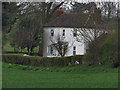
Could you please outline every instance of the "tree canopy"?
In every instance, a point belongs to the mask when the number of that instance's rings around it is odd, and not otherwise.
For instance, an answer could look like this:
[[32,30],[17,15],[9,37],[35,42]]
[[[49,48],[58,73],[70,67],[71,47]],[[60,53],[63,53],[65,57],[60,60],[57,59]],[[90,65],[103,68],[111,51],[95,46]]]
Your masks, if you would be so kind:
[[11,34],[12,40],[11,45],[18,48],[22,49],[27,48],[29,55],[30,53],[30,49],[32,52],[32,49],[38,45],[39,45],[40,39],[39,32],[40,34],[40,26],[39,22],[40,24],[40,19],[39,19],[32,15],[28,15],[28,16],[23,17],[25,18],[18,19],[13,28],[12,36]]

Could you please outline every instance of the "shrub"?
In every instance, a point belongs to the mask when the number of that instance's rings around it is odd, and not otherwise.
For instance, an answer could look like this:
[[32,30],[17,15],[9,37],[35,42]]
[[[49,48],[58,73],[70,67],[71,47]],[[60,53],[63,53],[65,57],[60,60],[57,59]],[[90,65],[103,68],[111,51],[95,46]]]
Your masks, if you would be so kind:
[[8,54],[9,55],[5,54],[1,56],[3,57],[2,58],[3,62],[15,64],[27,65],[36,66],[44,67],[55,66],[66,66],[73,61],[73,62],[78,61],[81,63],[82,61],[82,56],[78,56],[64,57],[41,57],[35,56],[37,57],[33,56],[26,56],[18,55],[10,54],[12,55]]
[[[89,45],[89,47],[88,51],[85,56],[84,56],[82,61],[83,61],[84,64],[88,64],[89,66],[94,65],[112,65],[114,67],[119,67],[120,63],[119,65],[118,56],[118,47],[117,49],[118,45],[118,40],[116,36],[117,33],[115,32],[116,33],[109,34],[98,38],[98,41],[91,42]],[[91,45],[93,44],[94,46]]]

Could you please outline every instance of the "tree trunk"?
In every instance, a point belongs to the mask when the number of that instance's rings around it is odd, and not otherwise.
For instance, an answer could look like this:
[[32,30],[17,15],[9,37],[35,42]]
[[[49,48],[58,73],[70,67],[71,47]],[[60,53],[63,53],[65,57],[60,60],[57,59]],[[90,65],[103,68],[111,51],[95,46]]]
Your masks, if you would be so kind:
[[30,51],[30,55],[32,55],[33,51],[33,47],[31,47]]
[[29,47],[27,47],[28,55],[30,55],[30,51]]
[[[42,31],[42,36],[41,34],[42,39],[40,44],[39,45],[39,50],[38,54],[39,56],[43,56],[43,41],[44,43],[43,38],[43,33]],[[40,28],[42,29],[43,32],[43,29],[44,28]]]
[[39,51],[38,55],[41,56],[43,56],[43,44],[39,44]]

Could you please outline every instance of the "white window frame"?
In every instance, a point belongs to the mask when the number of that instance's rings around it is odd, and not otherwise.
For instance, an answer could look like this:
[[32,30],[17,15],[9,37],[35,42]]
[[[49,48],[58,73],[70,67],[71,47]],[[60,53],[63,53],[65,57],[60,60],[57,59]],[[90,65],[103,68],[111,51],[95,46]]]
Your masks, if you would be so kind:
[[[51,55],[56,56],[56,51],[54,47],[50,46],[48,46],[47,51],[48,55]],[[52,54],[51,51],[51,47],[52,49]]]
[[[73,55],[77,55],[76,54],[76,46],[73,46]],[[75,49],[74,50],[74,48],[75,48]],[[75,54],[74,53],[75,51]]]
[[76,37],[77,35],[77,31],[73,31],[73,37]]
[[54,36],[54,29],[51,29],[51,36]]
[[63,36],[65,36],[65,29],[63,29],[62,37]]

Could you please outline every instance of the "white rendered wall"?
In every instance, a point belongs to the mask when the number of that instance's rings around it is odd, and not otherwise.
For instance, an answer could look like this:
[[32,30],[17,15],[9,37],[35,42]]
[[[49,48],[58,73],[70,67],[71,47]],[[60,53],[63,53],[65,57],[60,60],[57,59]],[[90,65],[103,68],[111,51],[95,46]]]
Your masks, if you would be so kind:
[[[58,34],[61,35],[63,34],[63,28],[65,31],[65,39],[64,40],[69,42],[69,46],[71,46],[65,56],[72,56],[73,54],[73,46],[77,47],[76,48],[76,55],[84,55],[86,53],[85,44],[83,43],[77,42],[74,36],[73,35],[73,28],[69,28],[55,27],[51,27],[47,28],[48,27],[44,28],[43,39],[43,57],[60,57],[58,56],[49,55],[48,52],[48,46],[52,44],[51,39],[50,41],[50,37],[52,37],[52,40],[56,40],[56,36],[57,38]],[[51,36],[51,29],[55,30],[54,31],[54,36]]]

